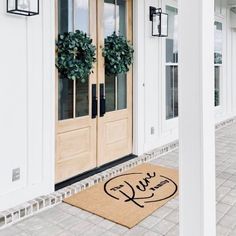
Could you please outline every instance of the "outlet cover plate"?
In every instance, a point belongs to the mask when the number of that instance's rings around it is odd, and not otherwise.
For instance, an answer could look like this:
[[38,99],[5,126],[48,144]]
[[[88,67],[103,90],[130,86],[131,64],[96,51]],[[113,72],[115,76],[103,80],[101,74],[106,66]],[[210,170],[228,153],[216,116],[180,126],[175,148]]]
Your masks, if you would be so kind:
[[12,182],[14,182],[20,180],[20,168],[15,168],[17,169],[13,169],[12,172]]

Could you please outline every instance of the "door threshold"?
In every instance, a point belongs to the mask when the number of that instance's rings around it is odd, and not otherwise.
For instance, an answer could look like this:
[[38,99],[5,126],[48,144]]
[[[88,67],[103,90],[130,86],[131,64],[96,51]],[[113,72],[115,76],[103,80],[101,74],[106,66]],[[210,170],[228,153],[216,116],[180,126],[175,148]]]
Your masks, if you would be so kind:
[[101,166],[90,170],[82,173],[69,179],[56,184],[55,185],[55,191],[56,191],[68,186],[80,181],[81,181],[96,174],[100,173],[106,170],[111,168],[128,161],[138,157],[137,155],[131,154],[124,157]]

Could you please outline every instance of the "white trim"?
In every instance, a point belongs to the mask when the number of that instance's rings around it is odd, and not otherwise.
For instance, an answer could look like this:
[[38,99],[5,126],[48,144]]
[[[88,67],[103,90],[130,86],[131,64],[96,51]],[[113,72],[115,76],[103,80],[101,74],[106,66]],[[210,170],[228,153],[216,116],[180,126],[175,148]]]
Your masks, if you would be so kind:
[[44,10],[43,33],[44,37],[43,44],[44,54],[43,52],[44,69],[43,92],[44,90],[43,101],[44,101],[43,105],[44,109],[43,114],[43,138],[44,142],[43,144],[44,170],[44,174],[43,176],[46,183],[44,184],[47,186],[48,192],[54,191],[55,181],[55,145],[56,141],[55,130],[56,124],[55,104],[56,93],[55,78],[55,1],[48,1],[44,0]]
[[134,64],[133,69],[134,67],[133,80],[133,154],[141,155],[144,151],[145,123],[145,104],[144,106],[145,96],[144,90],[145,82],[145,41],[144,37],[145,33],[145,0],[133,1],[133,34],[134,54]]

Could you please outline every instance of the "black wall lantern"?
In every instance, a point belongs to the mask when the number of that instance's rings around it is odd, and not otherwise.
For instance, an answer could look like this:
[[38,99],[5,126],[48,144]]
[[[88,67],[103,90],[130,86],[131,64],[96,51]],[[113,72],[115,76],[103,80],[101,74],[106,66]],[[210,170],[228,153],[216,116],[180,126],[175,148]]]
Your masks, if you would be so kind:
[[163,37],[168,37],[168,14],[164,13],[163,13],[161,8],[150,7],[149,10],[150,21],[152,21],[152,36]]
[[7,12],[13,14],[27,16],[31,16],[38,15],[39,13],[39,0],[7,0]]

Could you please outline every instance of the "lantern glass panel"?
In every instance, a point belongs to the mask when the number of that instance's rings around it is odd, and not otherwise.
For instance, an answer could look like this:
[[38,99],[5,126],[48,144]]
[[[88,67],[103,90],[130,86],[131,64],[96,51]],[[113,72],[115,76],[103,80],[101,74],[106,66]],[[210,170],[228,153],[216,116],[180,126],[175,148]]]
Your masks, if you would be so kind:
[[8,10],[16,9],[16,4],[15,0],[8,0],[7,2],[8,6]]
[[29,0],[18,0],[18,4],[17,9],[21,11],[30,11],[31,6],[32,7]]
[[159,29],[160,19],[158,15],[156,14],[153,15],[152,28],[152,35],[155,36],[159,36]]
[[163,36],[167,37],[168,35],[168,15],[164,13],[160,13],[161,23],[160,32],[161,30],[160,35]]

